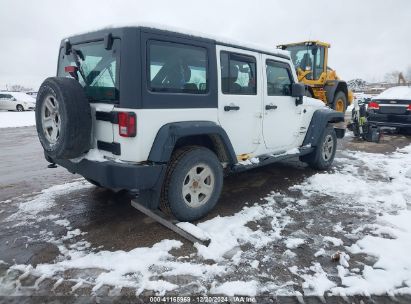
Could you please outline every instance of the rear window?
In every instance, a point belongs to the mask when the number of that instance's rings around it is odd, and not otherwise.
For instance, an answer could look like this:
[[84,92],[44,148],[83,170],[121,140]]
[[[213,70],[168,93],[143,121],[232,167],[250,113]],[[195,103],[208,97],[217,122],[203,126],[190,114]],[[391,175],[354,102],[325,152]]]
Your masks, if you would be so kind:
[[[117,103],[119,99],[119,44],[119,39],[115,39],[110,50],[105,49],[103,41],[72,45],[72,48],[69,55],[65,55],[64,49],[61,48],[58,69],[58,76],[67,77],[77,77],[80,84],[84,87],[86,95],[90,101],[106,102]],[[77,71],[74,73],[65,72],[67,66],[75,67]]]

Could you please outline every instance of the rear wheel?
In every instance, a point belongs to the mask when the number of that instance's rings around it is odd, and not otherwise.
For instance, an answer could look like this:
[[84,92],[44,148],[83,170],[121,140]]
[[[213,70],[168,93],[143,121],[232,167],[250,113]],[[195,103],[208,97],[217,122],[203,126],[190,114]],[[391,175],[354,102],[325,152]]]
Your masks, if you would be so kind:
[[180,221],[193,221],[201,218],[211,211],[216,204],[220,196],[223,183],[223,170],[219,160],[215,154],[208,149],[197,146],[190,146],[178,150],[174,153],[168,169],[162,192],[161,207],[164,211],[169,212]]
[[23,112],[24,111],[24,107],[22,105],[18,104],[16,107],[16,110],[19,112]]
[[319,143],[315,150],[309,154],[301,157],[300,160],[307,163],[311,168],[318,170],[325,170],[330,168],[333,162],[335,156],[337,145],[337,139],[335,131],[332,126],[328,126],[325,130]]
[[333,109],[337,111],[338,112],[345,112],[347,103],[347,98],[344,92],[340,91],[335,94],[335,95],[333,103]]
[[411,135],[411,127],[407,128],[399,128],[398,131],[400,134],[407,135]]

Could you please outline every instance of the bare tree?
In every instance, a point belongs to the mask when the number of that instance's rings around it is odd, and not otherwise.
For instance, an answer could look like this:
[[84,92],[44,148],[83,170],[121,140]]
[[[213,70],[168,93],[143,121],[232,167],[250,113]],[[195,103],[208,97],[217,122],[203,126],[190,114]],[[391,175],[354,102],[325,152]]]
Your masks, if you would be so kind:
[[404,74],[404,75],[406,82],[410,83],[411,81],[411,66],[407,66],[409,67],[407,68],[405,73]]
[[12,85],[7,88],[11,91],[20,92],[26,92],[31,91],[34,89],[27,87],[17,84],[13,85]]
[[399,71],[391,71],[393,72],[386,73],[384,77],[384,80],[389,83],[397,83],[399,78],[399,76],[401,72]]

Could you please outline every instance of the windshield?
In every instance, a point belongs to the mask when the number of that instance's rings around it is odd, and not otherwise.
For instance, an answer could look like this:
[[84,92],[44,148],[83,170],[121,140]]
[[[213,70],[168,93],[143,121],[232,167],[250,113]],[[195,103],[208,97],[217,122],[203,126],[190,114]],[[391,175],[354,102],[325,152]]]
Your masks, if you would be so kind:
[[[69,55],[64,55],[64,49],[61,49],[59,61],[58,76],[65,77],[75,77],[84,88],[87,96],[90,101],[95,101],[118,102],[119,96],[118,70],[119,72],[118,59],[119,40],[115,39],[110,50],[105,49],[103,41],[88,43],[73,45]],[[73,73],[66,72],[65,67],[68,66],[76,67],[77,72]]]
[[296,69],[300,68],[303,71],[312,71],[305,77],[310,80],[318,79],[324,70],[324,47],[313,45],[309,46],[303,45],[298,45],[292,46],[287,47],[287,50],[290,51],[291,57]]

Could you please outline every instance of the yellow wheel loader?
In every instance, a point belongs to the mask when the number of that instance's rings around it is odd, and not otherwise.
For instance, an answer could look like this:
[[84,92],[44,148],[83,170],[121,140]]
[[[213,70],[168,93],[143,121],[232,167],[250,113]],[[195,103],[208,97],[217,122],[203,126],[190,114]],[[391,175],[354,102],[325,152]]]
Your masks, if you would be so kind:
[[345,112],[348,105],[352,103],[353,97],[353,93],[348,90],[347,83],[339,78],[334,70],[328,67],[328,51],[330,44],[318,41],[304,41],[306,42],[279,45],[277,48],[289,51],[297,72],[298,80],[307,85],[307,95],[321,100],[329,106],[339,112]]

